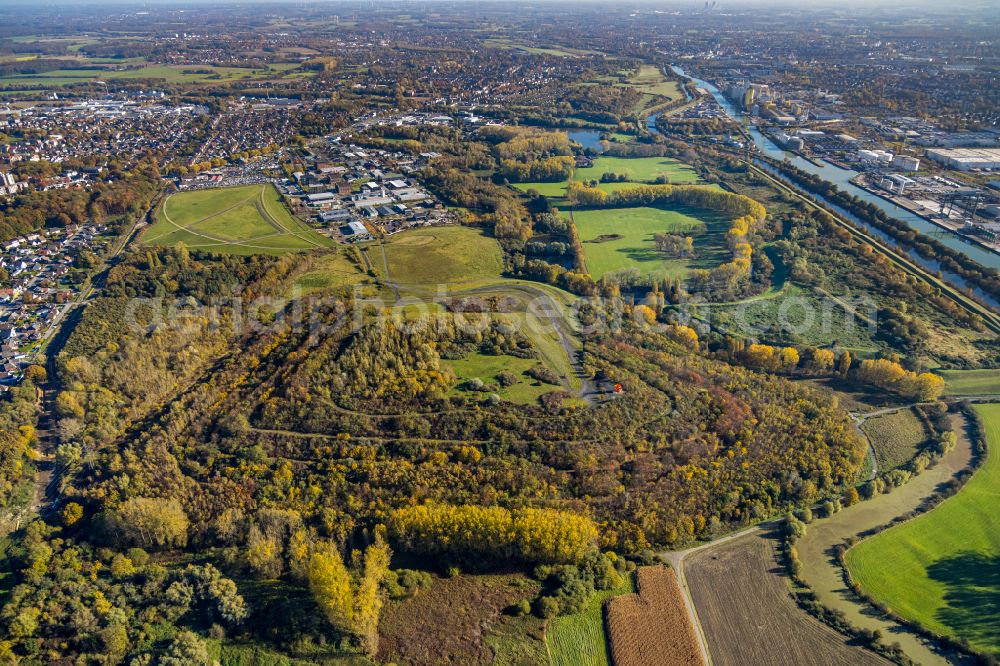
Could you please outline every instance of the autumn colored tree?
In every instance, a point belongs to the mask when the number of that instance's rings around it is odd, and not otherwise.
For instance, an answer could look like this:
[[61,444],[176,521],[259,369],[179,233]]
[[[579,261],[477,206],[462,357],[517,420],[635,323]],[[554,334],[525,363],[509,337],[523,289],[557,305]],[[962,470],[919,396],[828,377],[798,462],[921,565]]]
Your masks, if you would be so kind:
[[182,547],[187,543],[188,518],[177,500],[170,499],[137,497],[127,500],[108,513],[105,522],[107,528],[115,540],[124,545],[131,545],[149,549],[160,549]]
[[812,353],[809,362],[809,368],[818,373],[824,373],[829,371],[834,366],[834,354],[831,350],[825,349],[815,349]]
[[323,542],[316,545],[310,559],[308,574],[308,582],[311,593],[331,625],[341,632],[349,632],[353,626],[354,606],[350,575],[336,546],[329,542]]

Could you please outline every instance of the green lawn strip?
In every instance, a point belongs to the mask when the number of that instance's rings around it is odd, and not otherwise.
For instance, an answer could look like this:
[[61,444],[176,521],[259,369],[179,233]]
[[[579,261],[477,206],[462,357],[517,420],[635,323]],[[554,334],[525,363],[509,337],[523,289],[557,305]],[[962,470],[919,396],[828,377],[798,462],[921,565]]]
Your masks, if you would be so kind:
[[1000,369],[980,369],[976,370],[941,370],[935,371],[946,380],[945,394],[958,396],[967,395],[983,395],[1000,394]]
[[549,621],[546,630],[546,640],[552,660],[552,666],[609,666],[607,638],[603,618],[603,603],[611,597],[634,592],[634,587],[631,574],[624,577],[624,583],[616,589],[598,592],[580,613],[558,617]]
[[1000,404],[975,406],[986,428],[988,453],[980,468],[957,494],[926,514],[892,528],[862,542],[847,553],[847,564],[854,577],[865,590],[897,613],[934,631],[967,641],[977,651],[1000,656],[1000,633],[996,630],[1000,619],[1000,452]]

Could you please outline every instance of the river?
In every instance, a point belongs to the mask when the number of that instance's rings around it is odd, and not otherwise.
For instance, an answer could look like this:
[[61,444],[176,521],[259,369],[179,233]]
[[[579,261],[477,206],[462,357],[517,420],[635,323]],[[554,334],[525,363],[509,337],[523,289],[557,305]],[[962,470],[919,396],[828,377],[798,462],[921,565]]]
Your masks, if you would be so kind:
[[[819,166],[792,153],[786,152],[765,136],[755,126],[751,125],[747,128],[759,151],[778,160],[788,159],[790,163],[802,170],[822,178],[835,185],[840,189],[876,206],[894,218],[927,235],[935,233],[934,237],[944,245],[962,253],[986,267],[1000,269],[1000,255],[963,239],[952,233],[937,234],[941,229],[919,216],[857,186],[850,182],[859,172],[826,164]],[[745,117],[713,84],[689,75],[680,66],[672,65],[671,69],[679,76],[690,79],[699,87],[708,91],[730,117],[740,123]],[[915,261],[936,273],[939,269],[934,262],[930,262],[909,250],[903,250]],[[958,279],[956,286],[966,288],[965,282],[956,276],[944,276],[954,283],[953,277]],[[650,116],[646,122],[651,131],[655,131],[655,116]],[[990,299],[992,306],[998,307],[997,300]],[[852,221],[859,222],[854,216],[850,216]],[[823,203],[829,205],[824,199]]]

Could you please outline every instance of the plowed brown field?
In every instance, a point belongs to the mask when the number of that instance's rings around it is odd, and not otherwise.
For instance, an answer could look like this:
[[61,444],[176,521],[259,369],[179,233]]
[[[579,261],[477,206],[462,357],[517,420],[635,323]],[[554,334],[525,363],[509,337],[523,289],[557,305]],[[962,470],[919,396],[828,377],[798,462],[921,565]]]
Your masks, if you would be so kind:
[[673,570],[660,566],[640,567],[636,573],[638,594],[628,594],[610,599],[607,608],[607,624],[613,662],[616,666],[700,666],[702,661],[696,635],[687,613],[681,591]]
[[710,651],[713,666],[785,666],[789,664],[800,666],[885,666],[891,663],[865,648],[851,644],[851,640],[809,615],[799,607],[791,596],[776,553],[777,541],[765,533],[755,533],[693,554],[684,563],[685,577]]

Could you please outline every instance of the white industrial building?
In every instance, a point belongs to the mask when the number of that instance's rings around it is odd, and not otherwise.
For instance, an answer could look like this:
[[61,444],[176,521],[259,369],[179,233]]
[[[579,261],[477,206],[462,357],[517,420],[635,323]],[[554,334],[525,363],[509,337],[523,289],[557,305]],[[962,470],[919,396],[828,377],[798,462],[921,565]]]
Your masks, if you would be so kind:
[[920,160],[916,157],[901,155],[896,155],[892,160],[892,165],[903,171],[911,172],[915,172],[919,170]]
[[903,195],[907,186],[913,185],[915,181],[905,176],[898,174],[891,174],[886,176],[881,180],[880,185],[882,188],[899,195]]
[[873,150],[861,149],[857,151],[856,156],[857,160],[863,162],[877,162],[888,163],[892,162],[894,155],[889,152],[881,150]]
[[927,157],[946,166],[962,171],[966,171],[974,169],[1000,169],[1000,149],[988,148],[956,148],[952,149],[927,149]]

